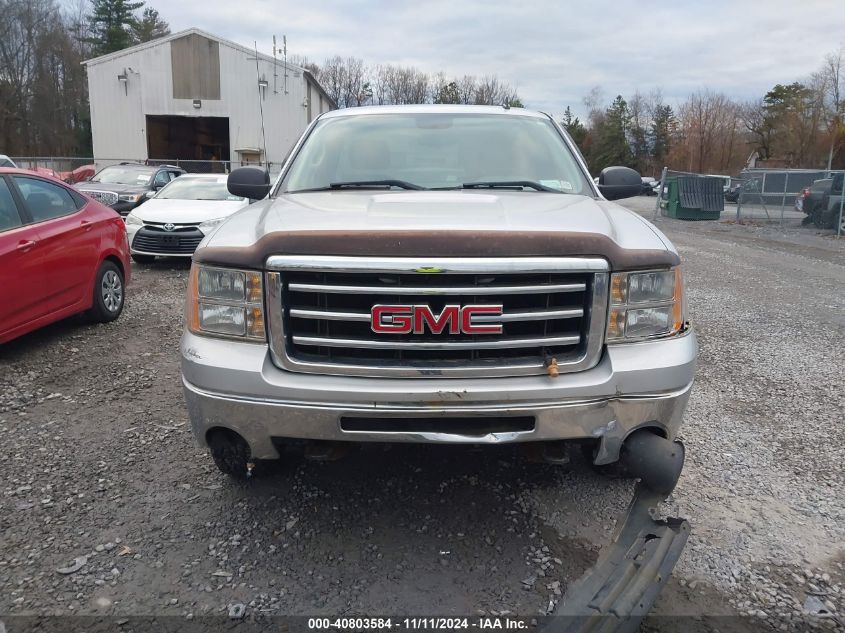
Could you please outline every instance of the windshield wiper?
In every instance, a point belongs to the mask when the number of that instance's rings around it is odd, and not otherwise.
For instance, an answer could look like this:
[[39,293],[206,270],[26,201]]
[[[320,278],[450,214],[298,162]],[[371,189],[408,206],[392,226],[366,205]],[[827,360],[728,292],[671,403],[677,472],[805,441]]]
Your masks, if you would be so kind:
[[422,190],[425,188],[413,183],[402,180],[394,179],[386,179],[382,180],[356,181],[330,183],[328,186],[287,191],[287,193],[294,193],[324,191],[328,191],[349,188],[388,188],[395,187],[408,190]]
[[462,189],[491,188],[531,188],[540,191],[558,193],[563,193],[561,190],[546,186],[538,182],[526,180],[517,180],[513,181],[491,181],[462,183]]

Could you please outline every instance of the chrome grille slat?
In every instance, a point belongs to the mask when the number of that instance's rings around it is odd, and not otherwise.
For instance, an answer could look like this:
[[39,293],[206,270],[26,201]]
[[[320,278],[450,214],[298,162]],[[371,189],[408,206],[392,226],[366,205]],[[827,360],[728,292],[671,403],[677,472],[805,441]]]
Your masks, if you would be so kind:
[[[440,258],[311,256],[272,256],[266,261],[265,285],[270,352],[274,362],[285,370],[308,373],[378,377],[456,377],[545,375],[547,365],[553,357],[561,374],[593,367],[601,358],[608,303],[609,266],[606,261],[593,258]],[[426,326],[421,333],[374,332],[371,328],[371,309],[374,305],[427,306],[430,315],[443,314],[445,306],[502,305],[502,315],[474,314],[473,323],[502,324],[501,333],[463,333],[450,326],[437,335]]]
[[[556,319],[580,317],[584,314],[584,308],[573,308],[569,309],[536,311],[530,312],[517,312],[499,315],[474,315],[474,321],[478,323],[487,322],[502,322]],[[310,310],[290,308],[290,317],[297,318],[348,321],[370,322],[372,316],[367,313],[339,312],[334,311]]]
[[586,290],[586,284],[581,283],[567,284],[549,284],[518,286],[500,286],[480,287],[476,286],[434,287],[412,287],[371,286],[299,283],[290,283],[287,288],[291,291],[300,292],[344,294],[383,294],[406,295],[457,295],[461,294],[472,295],[525,294],[531,294],[545,292],[580,292]]
[[565,345],[574,345],[580,341],[580,334],[566,336],[524,339],[509,339],[461,341],[451,341],[445,340],[441,342],[423,341],[367,340],[317,337],[293,336],[292,339],[295,344],[323,347],[347,347],[365,349],[441,350],[508,349],[530,348],[540,346]]

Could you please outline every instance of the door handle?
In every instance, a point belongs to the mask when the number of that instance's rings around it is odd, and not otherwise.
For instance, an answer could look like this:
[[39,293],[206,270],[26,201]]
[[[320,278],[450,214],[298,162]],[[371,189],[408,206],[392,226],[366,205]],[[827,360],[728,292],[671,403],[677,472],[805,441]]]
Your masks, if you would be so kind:
[[16,247],[17,251],[26,252],[35,246],[37,242],[32,240],[26,240],[18,243]]
[[80,224],[85,230],[86,231],[90,231],[92,227],[91,226],[91,222],[87,220],[81,220]]

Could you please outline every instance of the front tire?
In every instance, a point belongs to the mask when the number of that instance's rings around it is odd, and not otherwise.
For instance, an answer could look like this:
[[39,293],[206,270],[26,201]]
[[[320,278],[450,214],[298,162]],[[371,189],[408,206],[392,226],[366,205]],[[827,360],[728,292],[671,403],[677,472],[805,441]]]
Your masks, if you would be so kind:
[[130,255],[134,262],[141,264],[149,264],[154,262],[157,257],[153,255],[133,254]]
[[103,323],[112,321],[118,318],[122,312],[125,301],[124,275],[118,266],[113,261],[104,261],[98,270],[95,278],[93,302],[92,307],[86,314],[94,322]]

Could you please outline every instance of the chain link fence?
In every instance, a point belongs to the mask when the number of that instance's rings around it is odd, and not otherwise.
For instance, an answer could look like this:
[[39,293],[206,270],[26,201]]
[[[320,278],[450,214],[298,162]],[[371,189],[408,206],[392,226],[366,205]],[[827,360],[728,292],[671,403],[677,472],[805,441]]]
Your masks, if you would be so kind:
[[800,226],[807,217],[802,207],[801,198],[802,190],[811,186],[814,181],[825,177],[827,172],[820,170],[788,169],[747,169],[740,172],[739,186],[736,192],[736,221],[749,221],[778,224],[782,226]]
[[[722,178],[725,204],[718,219],[779,225],[783,227],[811,226],[819,228],[836,230],[838,236],[845,235],[845,196],[843,190],[845,171],[837,170],[779,169],[745,169],[737,177],[706,175],[671,170],[664,168],[660,182],[658,198],[655,205],[654,217],[667,214],[669,191],[668,183],[675,179],[683,177]],[[715,210],[708,219],[715,219]]]

